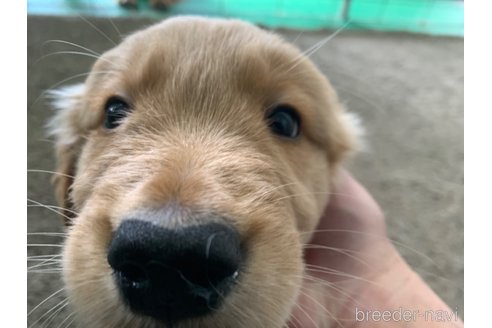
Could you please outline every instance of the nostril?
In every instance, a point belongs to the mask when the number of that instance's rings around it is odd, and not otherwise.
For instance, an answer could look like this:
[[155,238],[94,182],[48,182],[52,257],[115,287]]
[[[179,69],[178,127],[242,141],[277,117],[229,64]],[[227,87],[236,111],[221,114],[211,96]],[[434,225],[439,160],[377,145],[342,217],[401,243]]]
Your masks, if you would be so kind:
[[136,263],[129,262],[125,262],[114,272],[119,276],[123,283],[127,284],[134,288],[143,288],[150,287],[150,280],[148,275],[146,271],[140,264]]

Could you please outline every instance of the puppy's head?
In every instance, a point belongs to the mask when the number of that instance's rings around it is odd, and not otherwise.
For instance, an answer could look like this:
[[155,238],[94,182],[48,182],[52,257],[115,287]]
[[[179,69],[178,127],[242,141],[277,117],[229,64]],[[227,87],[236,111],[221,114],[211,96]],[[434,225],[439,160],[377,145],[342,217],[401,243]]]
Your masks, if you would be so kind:
[[58,91],[55,105],[60,109],[50,125],[56,140],[59,174],[55,179],[56,193],[61,204],[78,214],[72,219],[64,253],[64,277],[70,299],[80,320],[90,327],[281,327],[288,318],[301,284],[303,272],[302,245],[308,238],[327,202],[332,178],[337,166],[354,144],[348,121],[329,83],[299,51],[276,36],[246,23],[230,20],[216,20],[186,17],[171,19],[134,34],[98,59],[85,83]]

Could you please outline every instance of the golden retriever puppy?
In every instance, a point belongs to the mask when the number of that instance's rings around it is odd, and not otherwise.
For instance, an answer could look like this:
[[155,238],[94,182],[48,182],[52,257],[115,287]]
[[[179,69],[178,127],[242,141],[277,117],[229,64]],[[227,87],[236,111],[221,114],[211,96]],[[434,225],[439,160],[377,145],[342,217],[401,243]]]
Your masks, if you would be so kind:
[[286,324],[301,287],[304,271],[302,250],[327,203],[334,172],[355,143],[350,117],[341,107],[329,82],[300,51],[276,35],[241,21],[178,16],[131,35],[98,59],[85,83],[55,91],[57,112],[51,123],[51,132],[55,137],[59,173],[54,180],[58,200],[68,213],[77,213],[70,222],[63,255],[64,277],[69,298],[81,327],[183,327],[221,328],[282,327]]

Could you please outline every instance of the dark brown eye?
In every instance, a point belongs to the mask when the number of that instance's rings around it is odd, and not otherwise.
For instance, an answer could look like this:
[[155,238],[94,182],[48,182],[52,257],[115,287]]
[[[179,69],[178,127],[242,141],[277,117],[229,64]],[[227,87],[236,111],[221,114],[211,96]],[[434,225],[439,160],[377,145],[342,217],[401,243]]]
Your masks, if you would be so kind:
[[268,124],[271,131],[275,134],[285,137],[290,138],[295,138],[299,136],[300,130],[300,118],[298,114],[295,109],[288,105],[278,105],[271,111],[267,117]]
[[120,98],[116,97],[111,97],[107,102],[105,106],[105,119],[104,126],[108,129],[113,129],[117,127],[121,124],[122,119],[126,117],[130,111],[130,106],[125,101]]

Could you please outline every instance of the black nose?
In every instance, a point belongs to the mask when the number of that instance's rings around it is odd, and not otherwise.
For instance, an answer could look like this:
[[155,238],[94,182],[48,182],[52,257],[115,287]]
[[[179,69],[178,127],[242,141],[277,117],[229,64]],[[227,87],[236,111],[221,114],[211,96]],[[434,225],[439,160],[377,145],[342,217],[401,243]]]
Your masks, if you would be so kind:
[[240,241],[238,232],[228,225],[219,223],[210,223],[174,229],[168,229],[146,221],[133,219],[124,221],[114,234],[108,250],[108,262],[113,269],[116,283],[124,300],[133,312],[158,319],[170,324],[180,320],[205,315],[219,307],[222,300],[232,287],[238,275],[241,260]]

